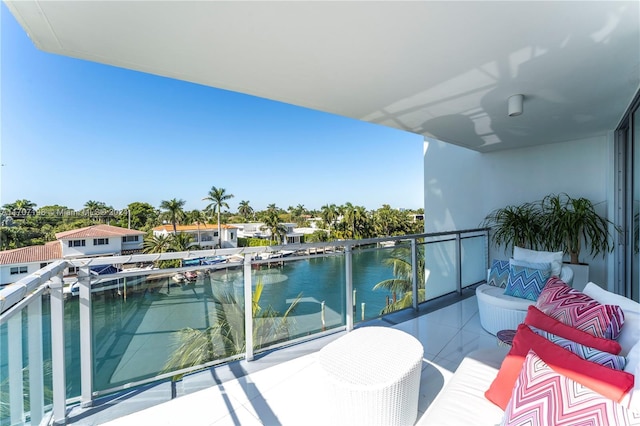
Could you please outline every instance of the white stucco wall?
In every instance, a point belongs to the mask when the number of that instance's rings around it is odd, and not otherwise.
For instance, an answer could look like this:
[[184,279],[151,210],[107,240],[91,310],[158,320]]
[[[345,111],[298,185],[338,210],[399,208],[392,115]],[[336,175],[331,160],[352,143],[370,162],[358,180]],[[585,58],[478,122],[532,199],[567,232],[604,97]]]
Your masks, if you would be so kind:
[[80,240],[83,239],[87,242],[85,246],[73,247],[69,247],[69,240],[62,240],[63,257],[80,257],[88,255],[111,254],[120,252],[122,245],[120,236],[100,237],[101,238],[109,238],[109,244],[101,245],[94,245],[93,243],[94,237],[76,238]]
[[[549,194],[565,192],[574,197],[586,197],[598,204],[598,212],[607,215],[607,201],[613,186],[611,175],[613,162],[607,136],[602,136],[556,144],[482,154],[438,141],[429,141],[424,155],[424,180],[425,232],[431,232],[455,230],[478,227],[488,212],[506,205],[538,200]],[[605,260],[601,256],[593,260],[583,250],[580,260],[590,264],[590,280],[597,282],[605,282],[607,269]],[[491,258],[508,258],[511,254],[492,248]]]
[[[16,264],[9,264],[0,266],[0,285],[4,285],[8,284],[13,283],[39,270],[41,263],[48,263],[47,262],[36,262],[31,262]],[[18,267],[22,266],[27,266],[27,273],[21,274],[15,274],[11,275],[10,272],[11,268]]]

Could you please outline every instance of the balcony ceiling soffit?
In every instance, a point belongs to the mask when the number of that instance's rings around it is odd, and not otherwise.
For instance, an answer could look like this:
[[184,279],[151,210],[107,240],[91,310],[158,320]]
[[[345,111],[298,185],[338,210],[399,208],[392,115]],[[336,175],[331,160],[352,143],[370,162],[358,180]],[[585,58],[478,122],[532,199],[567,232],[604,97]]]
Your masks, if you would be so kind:
[[[482,152],[578,139],[613,131],[640,85],[640,2],[177,2],[113,2],[15,1],[6,4],[39,48],[55,53],[243,93],[380,124],[436,138]],[[525,95],[524,115],[507,117],[507,97],[520,93]]]

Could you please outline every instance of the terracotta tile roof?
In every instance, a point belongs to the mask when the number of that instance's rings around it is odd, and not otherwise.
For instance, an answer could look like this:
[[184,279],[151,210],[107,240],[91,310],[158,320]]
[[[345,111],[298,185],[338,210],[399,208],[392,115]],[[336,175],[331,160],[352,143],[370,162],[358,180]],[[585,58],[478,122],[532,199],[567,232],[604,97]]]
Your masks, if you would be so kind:
[[[176,228],[178,232],[198,231],[198,225],[177,225]],[[172,233],[173,231],[173,224],[166,224],[153,228],[153,231],[164,231]],[[217,230],[217,224],[200,224],[199,227],[200,231]],[[221,229],[236,229],[235,226],[225,224],[221,224]]]
[[114,226],[101,224],[73,230],[56,233],[55,235],[57,239],[85,238],[117,236],[140,235],[144,235],[145,233],[141,231]]
[[0,264],[14,264],[34,262],[42,262],[57,259],[62,259],[62,249],[60,241],[52,241],[54,242],[49,242],[44,245],[32,246],[3,251],[0,251]]

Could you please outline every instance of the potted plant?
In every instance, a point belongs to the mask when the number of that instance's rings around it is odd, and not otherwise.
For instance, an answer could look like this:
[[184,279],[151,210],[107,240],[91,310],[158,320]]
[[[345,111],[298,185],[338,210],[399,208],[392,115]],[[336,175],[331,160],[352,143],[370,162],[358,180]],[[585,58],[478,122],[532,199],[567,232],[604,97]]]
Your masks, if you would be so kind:
[[619,233],[619,228],[596,212],[594,204],[587,198],[573,198],[565,193],[548,195],[539,201],[496,209],[485,217],[483,225],[492,229],[492,241],[496,246],[505,245],[505,249],[511,245],[536,250],[540,249],[555,252],[562,250],[570,259],[569,265],[574,272],[573,285],[580,291],[588,281],[589,265],[580,262],[580,255],[583,248],[588,249],[591,256],[603,255],[613,249],[612,228]]
[[532,249],[536,249],[541,245],[542,225],[542,218],[538,203],[524,203],[520,205],[511,205],[497,209],[488,214],[483,221],[482,226],[491,228],[492,232],[491,237],[493,244],[497,247],[501,245],[505,245],[505,250],[510,246],[517,246]]
[[616,231],[620,231],[612,222],[602,217],[596,212],[593,203],[587,198],[573,198],[565,193],[547,195],[540,203],[540,208],[543,232],[543,246],[551,250],[562,250],[569,255],[571,264],[579,264],[579,256],[583,247],[588,248],[592,257],[612,251],[613,247],[612,235],[610,231],[610,224]]

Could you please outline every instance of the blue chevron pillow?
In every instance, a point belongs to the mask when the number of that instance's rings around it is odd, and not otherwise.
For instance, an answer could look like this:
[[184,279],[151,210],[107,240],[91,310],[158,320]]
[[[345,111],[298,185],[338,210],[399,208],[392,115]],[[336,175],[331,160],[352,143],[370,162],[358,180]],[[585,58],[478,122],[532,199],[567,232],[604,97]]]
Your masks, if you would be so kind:
[[534,263],[522,261],[518,261],[510,259],[510,270],[504,294],[520,298],[536,301],[551,275],[551,263]]
[[624,356],[616,355],[580,344],[571,340],[564,338],[532,326],[528,327],[537,334],[577,355],[581,358],[613,369],[620,370],[624,370],[627,361]]
[[501,288],[505,288],[507,283],[510,269],[509,260],[493,260],[488,279],[487,284]]

